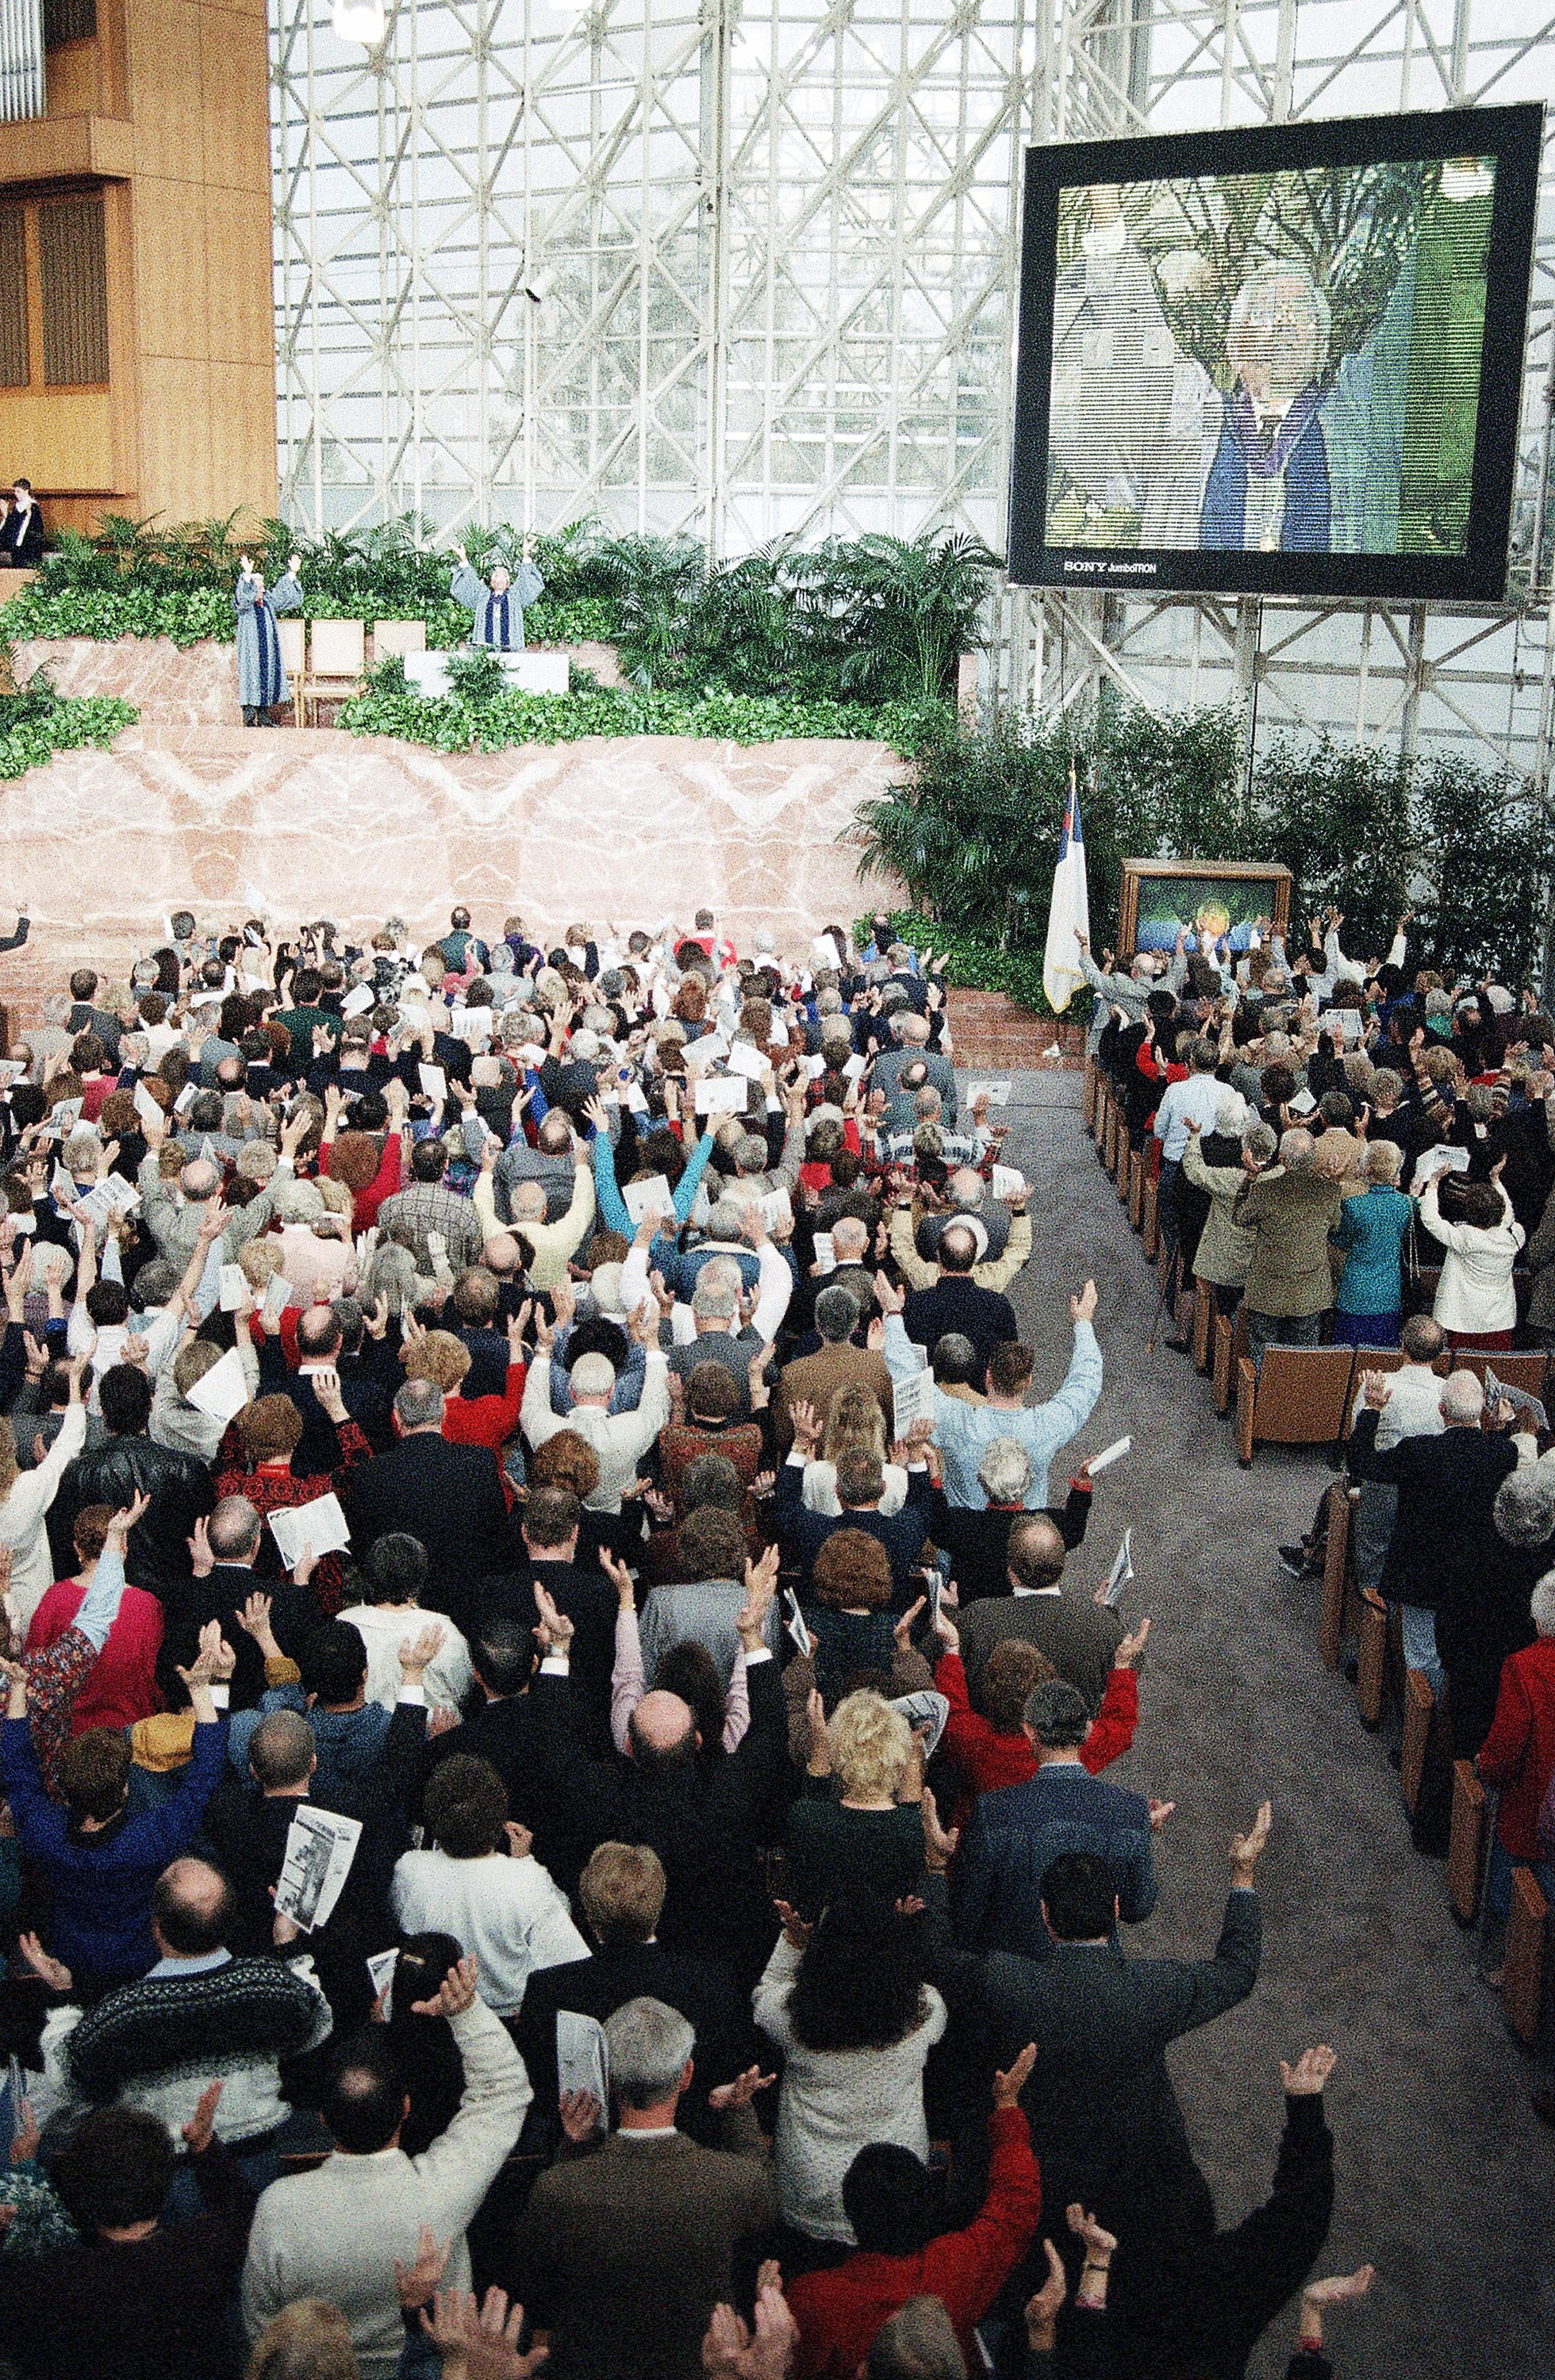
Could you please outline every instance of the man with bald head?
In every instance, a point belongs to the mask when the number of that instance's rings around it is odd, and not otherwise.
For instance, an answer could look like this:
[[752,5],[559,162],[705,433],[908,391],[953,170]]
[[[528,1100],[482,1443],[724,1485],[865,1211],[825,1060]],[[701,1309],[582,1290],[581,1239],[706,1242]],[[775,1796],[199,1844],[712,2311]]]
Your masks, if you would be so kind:
[[185,1855],[165,1869],[152,1892],[152,1933],[159,1959],[145,1976],[108,1994],[85,2013],[73,2006],[55,2012],[45,2032],[45,2052],[63,2058],[70,2093],[93,2104],[118,2102],[159,2116],[177,2136],[210,2081],[222,2081],[215,2129],[225,2145],[243,2157],[249,2180],[258,2188],[275,2175],[278,2134],[290,2111],[281,2094],[279,2064],[322,2045],[331,2031],[331,2014],[306,1955],[286,1963],[274,1957],[234,1958],[228,1945],[234,1914],[233,1894],[225,1876],[203,1860]]
[[530,1148],[519,1125],[510,1145],[495,1160],[493,1184],[496,1214],[504,1224],[514,1221],[513,1192],[520,1183],[539,1183],[544,1194],[545,1220],[557,1222],[565,1214],[574,1192],[575,1158],[571,1123],[564,1109],[551,1107],[537,1127],[536,1147]]
[[[587,1817],[592,1839],[649,1846],[662,1862],[668,1888],[655,1938],[671,1950],[727,1964],[746,1989],[753,1984],[769,1952],[771,1930],[758,1851],[780,1837],[788,1787],[786,1710],[779,1673],[763,1630],[774,1579],[764,1571],[747,1578],[747,1596],[737,1633],[745,1655],[750,1717],[747,1733],[730,1755],[703,1744],[690,1706],[679,1695],[657,1689],[645,1694],[630,1717],[626,1758],[589,1760],[584,1748],[577,1706],[570,1703],[561,1718],[573,1736],[565,1789]],[[546,1670],[565,1672],[570,1666],[572,1622],[547,1611],[541,1632]]]
[[1006,1593],[971,1602],[957,1617],[962,1654],[970,1690],[976,1696],[986,1663],[997,1645],[1012,1637],[1033,1645],[1051,1661],[1060,1675],[1076,1689],[1093,1712],[1099,1706],[1123,1627],[1118,1612],[1095,1603],[1089,1585],[1080,1580],[1065,1583],[1066,1547],[1059,1526],[1043,1512],[1022,1514],[1011,1526],[1006,1553]]
[[[986,1366],[993,1346],[1020,1337],[1013,1307],[1002,1291],[985,1286],[973,1277],[983,1257],[983,1234],[972,1220],[947,1219],[936,1253],[936,1273],[931,1286],[912,1287],[906,1298],[904,1318],[909,1342],[930,1349],[948,1332],[959,1333],[973,1342],[979,1366]],[[925,1270],[911,1246],[910,1197],[899,1203],[892,1220],[892,1249],[907,1281],[923,1281]],[[1003,1263],[1017,1253],[1022,1263],[1030,1247],[1030,1224],[1022,1208],[1012,1226],[1010,1246]],[[1023,1234],[1024,1247],[1016,1246],[1016,1225]]]
[[1333,1301],[1334,1284],[1328,1241],[1342,1220],[1341,1184],[1316,1166],[1316,1144],[1309,1131],[1294,1126],[1282,1135],[1276,1163],[1244,1182],[1233,1207],[1233,1222],[1254,1234],[1245,1293],[1248,1354],[1257,1367],[1271,1343],[1312,1347],[1319,1343],[1321,1318]]
[[[142,1122],[148,1149],[138,1176],[142,1219],[160,1253],[183,1271],[200,1240],[202,1224],[221,1189],[221,1169],[204,1158],[191,1158],[178,1172],[176,1195],[161,1170],[161,1149],[167,1134],[167,1118]],[[275,1172],[269,1184],[225,1222],[220,1239],[221,1261],[235,1261],[238,1248],[265,1231],[274,1208],[277,1185],[295,1175],[295,1154],[311,1118],[304,1106],[283,1131]]]

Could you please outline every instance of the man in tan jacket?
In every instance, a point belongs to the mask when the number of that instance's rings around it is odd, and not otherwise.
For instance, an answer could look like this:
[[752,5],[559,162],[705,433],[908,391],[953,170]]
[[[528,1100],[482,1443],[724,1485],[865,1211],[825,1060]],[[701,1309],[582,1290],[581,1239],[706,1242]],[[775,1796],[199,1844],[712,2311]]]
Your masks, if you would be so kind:
[[1329,1258],[1329,1236],[1342,1220],[1341,1186],[1315,1171],[1316,1144],[1309,1131],[1292,1127],[1281,1137],[1278,1163],[1247,1181],[1234,1201],[1233,1221],[1253,1232],[1254,1244],[1245,1283],[1248,1355],[1259,1366],[1266,1348],[1276,1343],[1310,1347],[1318,1345],[1321,1316],[1332,1303],[1333,1282]]

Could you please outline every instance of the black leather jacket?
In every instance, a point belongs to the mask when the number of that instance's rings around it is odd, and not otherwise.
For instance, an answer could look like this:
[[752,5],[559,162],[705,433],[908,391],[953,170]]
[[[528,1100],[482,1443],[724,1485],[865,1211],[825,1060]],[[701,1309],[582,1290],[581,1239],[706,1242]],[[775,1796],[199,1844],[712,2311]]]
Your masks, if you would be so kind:
[[188,1542],[197,1519],[212,1511],[215,1497],[210,1471],[193,1454],[163,1447],[146,1436],[120,1436],[85,1452],[67,1466],[47,1520],[57,1576],[69,1575],[73,1565],[72,1531],[76,1514],[85,1506],[103,1503],[115,1511],[128,1504],[137,1492],[151,1498],[150,1509],[129,1536],[126,1564],[128,1582],[157,1592],[166,1583],[188,1578],[191,1567]]

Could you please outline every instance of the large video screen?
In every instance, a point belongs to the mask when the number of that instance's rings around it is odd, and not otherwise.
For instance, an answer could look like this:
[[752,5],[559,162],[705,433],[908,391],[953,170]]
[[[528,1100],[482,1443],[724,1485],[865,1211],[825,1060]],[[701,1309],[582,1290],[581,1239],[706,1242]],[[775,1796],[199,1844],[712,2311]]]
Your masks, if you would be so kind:
[[1524,106],[1034,149],[1027,155],[1010,527],[1010,577],[1023,584],[1494,600],[1503,595],[1543,111]]

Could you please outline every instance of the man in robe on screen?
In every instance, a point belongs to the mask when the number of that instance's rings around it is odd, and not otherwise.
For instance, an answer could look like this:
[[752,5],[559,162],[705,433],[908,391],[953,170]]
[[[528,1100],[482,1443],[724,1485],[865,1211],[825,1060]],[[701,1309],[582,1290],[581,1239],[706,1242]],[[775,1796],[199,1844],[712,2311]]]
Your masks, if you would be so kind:
[[275,615],[300,610],[304,600],[298,580],[299,556],[293,554],[284,577],[267,592],[263,576],[246,554],[240,557],[240,571],[234,595],[239,700],[245,726],[272,727],[271,708],[288,699],[290,691],[280,647]]
[[1222,400],[1221,427],[1202,500],[1201,543],[1205,550],[1326,552],[1331,550],[1332,497],[1321,415],[1332,324],[1330,305],[1305,264],[1295,261],[1263,263],[1245,280],[1232,305],[1225,346],[1234,385]]
[[532,560],[530,540],[526,537],[519,569],[515,579],[501,564],[492,567],[489,583],[482,580],[469,564],[465,549],[455,547],[458,564],[451,579],[452,599],[465,605],[472,613],[471,644],[501,651],[521,650],[525,648],[524,612],[543,591],[544,580]]

